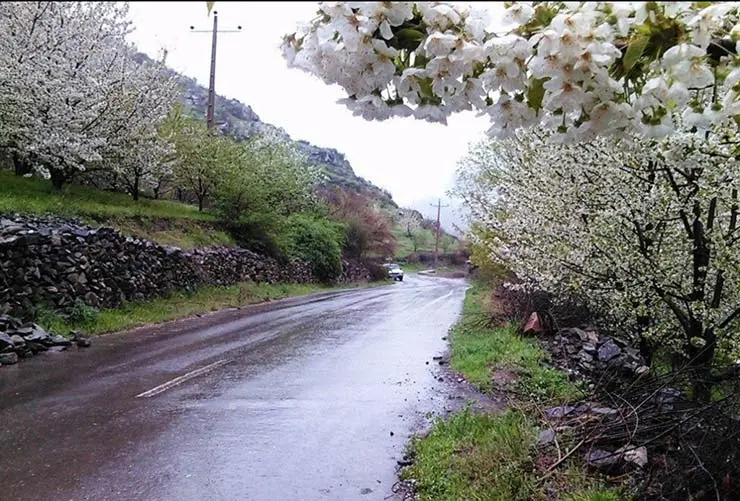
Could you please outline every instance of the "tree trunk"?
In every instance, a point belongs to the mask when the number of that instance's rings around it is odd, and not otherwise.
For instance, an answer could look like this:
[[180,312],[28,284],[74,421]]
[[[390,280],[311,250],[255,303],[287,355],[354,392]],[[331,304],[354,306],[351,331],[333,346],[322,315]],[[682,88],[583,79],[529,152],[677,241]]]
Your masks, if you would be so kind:
[[689,341],[693,338],[699,338],[705,341],[704,346],[694,346],[690,342],[688,352],[689,358],[689,365],[693,372],[693,400],[701,402],[707,402],[711,399],[712,382],[711,373],[716,347],[716,341],[714,333],[712,329],[702,329],[702,323],[692,318],[691,321],[691,332],[689,334]]
[[51,180],[52,185],[56,190],[61,191],[63,186],[67,180],[67,176],[62,169],[52,168],[49,169]]
[[138,175],[136,175],[135,174],[134,181],[131,192],[132,197],[134,201],[138,201],[139,199],[139,189],[140,179]]
[[15,175],[22,176],[31,172],[31,168],[28,162],[24,161],[18,153],[13,153],[12,157],[14,168]]
[[204,196],[200,195],[197,196],[198,200],[198,208],[199,212],[201,212],[203,211],[204,201]]

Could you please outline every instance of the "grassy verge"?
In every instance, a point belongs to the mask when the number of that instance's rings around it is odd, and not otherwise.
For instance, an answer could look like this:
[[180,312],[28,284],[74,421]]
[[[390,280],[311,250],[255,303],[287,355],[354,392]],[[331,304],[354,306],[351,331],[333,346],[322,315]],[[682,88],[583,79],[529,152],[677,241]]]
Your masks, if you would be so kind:
[[566,401],[581,395],[580,387],[567,379],[567,374],[547,366],[548,356],[535,340],[518,336],[515,327],[510,325],[496,328],[487,327],[486,307],[492,290],[482,282],[475,282],[466,294],[461,321],[452,330],[450,335],[451,343],[451,364],[454,369],[464,375],[468,381],[475,384],[483,392],[490,392],[494,386],[494,375],[501,374],[501,382],[508,381],[502,389],[513,392],[522,400],[541,402],[550,401]]
[[[520,339],[512,326],[493,328],[485,326],[484,313],[491,288],[477,282],[467,292],[461,320],[451,331],[452,367],[485,392],[501,389],[514,397],[508,410],[494,415],[473,413],[466,409],[452,415],[446,420],[438,419],[427,436],[414,438],[408,449],[415,462],[401,473],[401,478],[413,481],[419,498],[423,500],[532,500],[561,499],[575,501],[617,501],[619,496],[603,487],[598,479],[587,475],[582,466],[575,462],[545,477],[545,462],[541,462],[536,446],[539,433],[539,414],[534,406],[557,401],[567,401],[581,394],[579,386],[570,382],[564,374],[546,365],[547,356],[534,340]],[[503,386],[494,383],[494,375],[504,373]]]
[[18,212],[40,214],[52,214],[66,216],[91,216],[97,219],[108,217],[154,217],[180,219],[192,219],[206,221],[215,221],[215,215],[198,212],[197,207],[172,201],[142,199],[135,201],[127,194],[104,191],[89,187],[68,185],[61,191],[54,190],[49,182],[44,180],[16,176],[12,172],[0,170],[0,212]]
[[159,298],[144,302],[126,304],[120,308],[96,310],[88,307],[77,307],[67,319],[53,312],[45,311],[40,313],[38,321],[43,327],[54,332],[65,334],[71,330],[79,330],[89,334],[98,334],[128,329],[144,325],[153,324],[185,317],[196,314],[227,308],[304,295],[337,289],[367,286],[369,284],[356,284],[333,287],[317,284],[260,284],[249,282],[226,287],[203,287],[193,294],[178,293],[166,298]]

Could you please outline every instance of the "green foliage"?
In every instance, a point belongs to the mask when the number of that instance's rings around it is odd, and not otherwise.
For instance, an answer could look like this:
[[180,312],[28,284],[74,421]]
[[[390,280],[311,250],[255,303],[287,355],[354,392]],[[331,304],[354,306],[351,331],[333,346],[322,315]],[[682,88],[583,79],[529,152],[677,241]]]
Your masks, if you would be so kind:
[[413,247],[413,252],[418,252],[428,247],[433,239],[433,237],[430,231],[426,229],[421,228],[412,232],[411,240]]
[[239,160],[239,151],[233,139],[222,136],[213,130],[208,129],[204,121],[184,114],[180,108],[175,108],[161,128],[161,134],[169,138],[174,145],[176,151],[173,170],[176,185],[192,194],[197,200],[199,211],[203,211],[206,203],[213,194],[218,184]]
[[98,310],[88,305],[80,298],[76,298],[73,305],[72,309],[69,314],[68,317],[69,322],[76,324],[82,324],[82,325],[94,323],[97,319],[99,314]]
[[343,231],[341,225],[306,214],[296,214],[289,218],[285,239],[286,252],[289,257],[301,259],[310,263],[317,278],[326,282],[333,282],[342,274],[342,245]]
[[238,219],[244,214],[270,213],[285,216],[293,213],[313,210],[316,202],[312,188],[316,180],[316,172],[305,163],[305,159],[287,144],[279,140],[265,137],[257,137],[245,142],[238,142],[225,137],[225,146],[232,150],[229,154],[229,161],[224,163],[220,178],[215,185],[215,205],[226,220]]

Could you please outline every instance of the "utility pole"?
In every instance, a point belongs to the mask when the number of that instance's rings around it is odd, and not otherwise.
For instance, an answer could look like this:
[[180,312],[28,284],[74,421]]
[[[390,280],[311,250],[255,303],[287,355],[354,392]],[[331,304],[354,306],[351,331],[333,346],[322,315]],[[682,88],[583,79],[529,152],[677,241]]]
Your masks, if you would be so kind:
[[[440,222],[441,207],[448,207],[448,205],[441,206],[441,199],[438,199],[438,204],[436,204],[437,209],[436,232],[435,244],[434,259],[434,269],[438,268],[437,267],[438,255],[438,251],[440,235],[440,231],[441,227]],[[430,203],[431,207],[435,207],[436,206]]]
[[209,89],[208,94],[206,119],[208,129],[212,128],[215,123],[215,95],[216,97],[215,86],[216,56],[217,40],[217,33],[230,33],[241,32],[242,26],[238,25],[236,30],[226,30],[218,31],[218,12],[213,10],[213,26],[212,30],[195,30],[195,26],[189,26],[192,33],[212,33],[211,61],[210,62]]

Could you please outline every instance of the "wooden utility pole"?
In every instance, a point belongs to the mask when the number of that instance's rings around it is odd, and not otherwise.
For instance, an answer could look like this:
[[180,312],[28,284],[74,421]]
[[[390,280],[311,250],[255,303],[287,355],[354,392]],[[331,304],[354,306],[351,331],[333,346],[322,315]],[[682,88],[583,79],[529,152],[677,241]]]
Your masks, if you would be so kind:
[[236,30],[226,30],[218,31],[218,11],[213,11],[213,25],[212,30],[195,30],[194,26],[190,26],[191,32],[196,33],[212,33],[212,41],[208,95],[206,119],[208,129],[212,128],[215,123],[215,95],[216,97],[215,86],[216,56],[217,40],[217,33],[230,33],[241,32],[242,27],[238,26]]
[[[434,268],[437,269],[438,255],[438,251],[440,235],[440,231],[441,227],[440,222],[441,207],[448,207],[448,205],[441,206],[441,199],[438,199],[438,204],[436,204],[437,209],[436,232],[435,242],[434,261]],[[431,204],[432,207],[435,207],[435,205]]]

